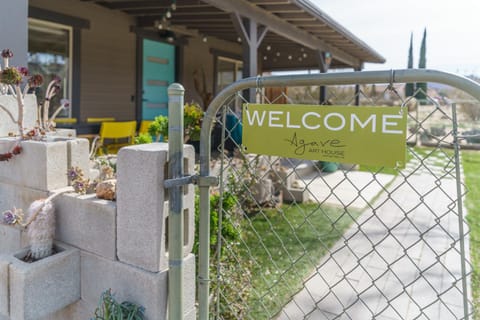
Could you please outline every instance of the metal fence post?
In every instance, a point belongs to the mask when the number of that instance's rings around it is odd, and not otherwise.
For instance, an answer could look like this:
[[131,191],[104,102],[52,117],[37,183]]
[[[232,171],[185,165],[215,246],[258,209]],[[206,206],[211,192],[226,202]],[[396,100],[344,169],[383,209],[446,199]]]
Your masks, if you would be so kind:
[[[168,314],[170,320],[178,320],[183,319],[183,273],[184,269],[183,256],[183,237],[184,233],[183,202],[183,186],[174,186],[169,189],[168,247],[169,257],[168,294]],[[177,83],[173,83],[168,88],[168,98],[169,134],[168,140],[169,150],[169,156],[168,179],[177,179],[183,177],[183,120],[184,90],[183,86]]]
[[452,112],[453,134],[454,142],[453,140],[455,163],[455,172],[457,179],[456,183],[457,195],[458,219],[459,234],[462,278],[461,278],[463,294],[464,320],[469,320],[469,311],[468,294],[467,275],[466,258],[467,254],[465,248],[464,218],[463,205],[463,195],[461,179],[460,143],[458,136],[458,131],[457,108],[456,103],[452,103]]

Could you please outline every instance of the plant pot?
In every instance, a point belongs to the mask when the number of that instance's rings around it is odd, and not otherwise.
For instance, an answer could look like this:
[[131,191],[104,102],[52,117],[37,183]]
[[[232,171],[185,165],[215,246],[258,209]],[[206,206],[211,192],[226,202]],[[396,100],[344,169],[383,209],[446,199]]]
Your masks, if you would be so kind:
[[2,282],[1,292],[7,295],[9,304],[0,303],[0,313],[12,319],[38,319],[55,312],[80,299],[80,250],[64,244],[56,243],[54,247],[56,254],[32,263],[22,261],[29,249],[28,247],[12,255],[0,255],[0,279],[8,279]]

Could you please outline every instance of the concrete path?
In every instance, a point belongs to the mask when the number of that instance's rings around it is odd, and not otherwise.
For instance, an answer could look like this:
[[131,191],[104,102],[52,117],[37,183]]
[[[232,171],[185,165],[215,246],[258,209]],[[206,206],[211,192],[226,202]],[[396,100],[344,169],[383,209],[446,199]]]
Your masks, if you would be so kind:
[[[461,257],[460,253],[458,209],[455,205],[456,191],[456,182],[450,173],[454,173],[453,167],[442,159],[431,158],[426,162],[412,161],[402,173],[388,187],[371,207],[367,209],[357,221],[333,247],[327,255],[320,261],[316,271],[304,283],[304,287],[279,314],[277,319],[348,319],[359,320],[374,319],[378,320],[407,319],[463,319],[464,314],[461,275]],[[376,176],[373,180],[371,174],[353,172],[346,174],[340,172],[330,178],[305,180],[314,200],[319,202],[334,203],[356,207],[362,206],[371,200],[376,193],[391,180],[392,176]],[[334,186],[336,197],[330,192],[325,193],[325,185]]]

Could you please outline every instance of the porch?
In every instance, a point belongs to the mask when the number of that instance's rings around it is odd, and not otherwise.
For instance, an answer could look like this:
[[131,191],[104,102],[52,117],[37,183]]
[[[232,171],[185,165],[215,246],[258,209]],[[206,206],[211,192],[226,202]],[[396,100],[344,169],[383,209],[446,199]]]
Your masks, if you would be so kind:
[[[365,62],[383,63],[385,59],[371,48],[308,1],[236,0],[223,1],[213,0],[163,0],[159,1],[121,0],[21,0],[2,5],[4,9],[0,14],[2,30],[10,30],[0,35],[0,43],[14,51],[13,65],[28,65],[48,78],[55,74],[62,78],[64,90],[61,97],[71,99],[71,108],[61,116],[75,118],[77,123],[61,125],[76,129],[79,134],[98,132],[99,124],[86,123],[88,117],[115,117],[117,121],[135,120],[139,123],[166,112],[167,97],[166,89],[172,82],[181,82],[186,88],[185,102],[196,101],[205,108],[213,96],[223,88],[240,78],[277,71],[314,69],[326,73],[329,69],[346,68],[361,70]],[[252,101],[254,91],[246,94]]]

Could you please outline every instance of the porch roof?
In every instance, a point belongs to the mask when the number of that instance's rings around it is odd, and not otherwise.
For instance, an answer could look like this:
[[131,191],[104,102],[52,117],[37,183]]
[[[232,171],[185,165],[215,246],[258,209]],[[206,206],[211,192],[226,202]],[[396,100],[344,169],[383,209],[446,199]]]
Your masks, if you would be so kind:
[[171,12],[171,16],[168,20],[172,31],[178,36],[201,36],[214,37],[231,42],[238,43],[239,35],[236,28],[235,15],[251,19],[267,28],[264,38],[258,49],[258,54],[263,71],[273,71],[293,69],[319,69],[319,52],[329,52],[333,58],[329,68],[352,68],[361,69],[364,62],[377,63],[382,63],[386,60],[377,52],[307,0],[148,0],[81,0],[95,3],[114,10],[120,10],[127,14],[136,18],[138,28],[149,30],[154,30],[175,1],[177,10]]

